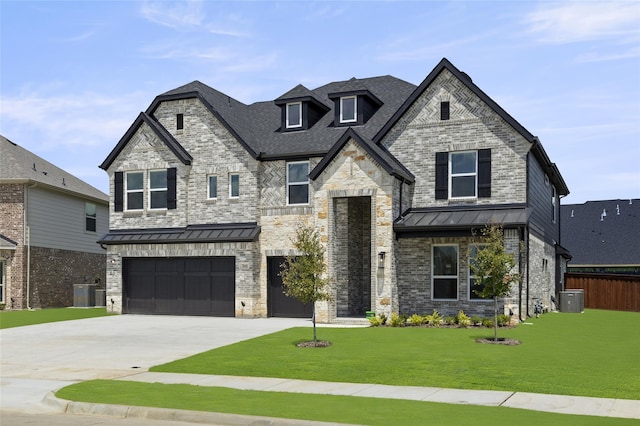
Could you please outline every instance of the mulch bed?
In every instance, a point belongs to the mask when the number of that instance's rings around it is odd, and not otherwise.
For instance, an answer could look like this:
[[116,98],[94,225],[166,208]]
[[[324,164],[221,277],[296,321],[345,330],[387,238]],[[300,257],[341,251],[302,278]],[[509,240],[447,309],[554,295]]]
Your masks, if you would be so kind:
[[300,342],[295,345],[298,347],[314,347],[321,348],[328,347],[332,345],[332,343],[328,341],[303,341],[305,342]]
[[515,339],[505,338],[500,338],[496,341],[492,338],[479,338],[475,340],[477,343],[486,344],[494,344],[503,345],[514,346],[519,345],[522,343],[521,342]]

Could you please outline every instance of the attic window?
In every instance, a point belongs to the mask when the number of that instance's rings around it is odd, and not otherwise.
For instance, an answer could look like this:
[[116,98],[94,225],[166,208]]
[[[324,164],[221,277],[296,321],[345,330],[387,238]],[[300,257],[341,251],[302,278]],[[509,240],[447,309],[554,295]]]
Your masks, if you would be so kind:
[[184,118],[182,113],[180,113],[176,115],[176,129],[179,130],[183,129],[184,127],[184,122],[183,118]]
[[450,118],[450,102],[448,101],[444,101],[440,103],[441,120],[449,120]]
[[286,103],[286,128],[297,128],[302,127],[302,102],[295,102],[291,103]]
[[357,122],[357,100],[356,96],[349,96],[345,97],[340,97],[340,123]]

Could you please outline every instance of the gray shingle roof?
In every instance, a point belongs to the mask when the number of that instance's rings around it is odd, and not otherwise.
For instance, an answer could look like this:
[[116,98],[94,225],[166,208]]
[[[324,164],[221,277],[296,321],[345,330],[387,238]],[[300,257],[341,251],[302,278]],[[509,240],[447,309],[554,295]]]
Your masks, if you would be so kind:
[[99,190],[67,172],[0,135],[0,183],[25,182],[42,184],[55,189],[71,193],[105,203],[109,202],[109,197]]
[[587,265],[640,265],[640,199],[589,201],[583,204],[570,204],[561,206],[561,244],[568,249],[573,257],[568,266]]
[[[151,116],[159,103],[166,99],[185,97],[195,97],[199,95],[208,102],[213,110],[223,121],[246,145],[249,151],[264,159],[293,156],[298,155],[303,156],[311,154],[320,155],[327,153],[343,134],[346,129],[333,127],[334,114],[329,110],[311,129],[291,132],[279,132],[281,114],[280,109],[273,101],[257,102],[250,105],[246,105],[198,81],[188,84],[164,93],[157,98],[147,111]],[[359,134],[366,138],[371,139],[415,89],[415,85],[390,76],[377,77],[330,83],[312,90],[299,85],[283,95],[279,99],[303,96],[311,96],[326,106],[332,108],[333,104],[328,95],[345,90],[345,88],[355,87],[359,90],[367,90],[384,104],[365,125],[353,127]]]

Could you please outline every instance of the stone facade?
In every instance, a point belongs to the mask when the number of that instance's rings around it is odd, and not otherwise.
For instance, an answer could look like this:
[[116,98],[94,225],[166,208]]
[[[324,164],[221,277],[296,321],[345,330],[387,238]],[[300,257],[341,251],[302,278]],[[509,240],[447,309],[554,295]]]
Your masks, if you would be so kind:
[[[478,242],[476,238],[459,234],[395,238],[394,223],[407,209],[486,207],[505,205],[527,206],[529,185],[527,172],[532,150],[532,142],[505,120],[504,114],[487,104],[470,85],[445,68],[418,97],[378,143],[390,153],[414,176],[415,180],[393,174],[362,140],[348,139],[309,185],[309,205],[287,205],[287,161],[309,160],[309,170],[313,170],[323,159],[316,151],[304,155],[297,151],[275,158],[254,157],[228,128],[196,97],[176,100],[174,95],[154,106],[153,117],[193,158],[192,164],[183,164],[158,134],[145,123],[141,125],[107,168],[113,195],[115,171],[145,171],[145,195],[149,170],[171,168],[177,169],[177,209],[111,212],[111,230],[184,227],[188,225],[256,222],[261,231],[255,242],[247,243],[122,244],[109,246],[107,266],[107,296],[115,312],[122,312],[122,259],[128,257],[232,256],[236,259],[235,316],[265,316],[269,313],[268,258],[296,255],[293,245],[296,228],[301,225],[314,227],[326,249],[326,260],[333,300],[316,304],[317,321],[330,322],[340,317],[363,316],[366,311],[389,315],[393,313],[430,313],[434,308],[446,315],[454,315],[460,308],[470,315],[490,316],[493,310],[493,303],[470,297],[468,259],[470,246]],[[505,247],[517,257],[522,281],[514,285],[512,295],[499,303],[501,311],[521,316],[529,312],[521,300],[534,297],[551,298],[549,283],[553,283],[554,247],[534,237],[525,223],[505,231]],[[435,199],[435,158],[437,152],[472,151],[491,149],[491,196],[486,198]],[[432,248],[438,244],[455,244],[458,250],[458,285],[456,299],[435,301],[432,296]],[[229,198],[229,177],[231,173],[240,175],[240,197]],[[214,200],[207,196],[207,178],[217,176],[218,194]],[[450,102],[451,119],[441,120],[440,103]],[[176,114],[184,114],[184,126],[179,130],[176,125]],[[543,272],[536,267],[543,259],[549,259]],[[292,142],[297,132],[285,132]]]
[[0,188],[0,230],[1,234],[17,243],[15,250],[2,250],[1,254],[5,267],[4,297],[5,309],[22,309],[27,307],[26,286],[26,258],[24,224],[24,184],[2,184]]

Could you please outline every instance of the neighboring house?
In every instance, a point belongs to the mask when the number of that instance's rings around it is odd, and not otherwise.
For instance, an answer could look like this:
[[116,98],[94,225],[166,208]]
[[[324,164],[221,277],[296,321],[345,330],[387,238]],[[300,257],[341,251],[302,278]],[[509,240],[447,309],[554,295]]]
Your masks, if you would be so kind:
[[196,80],[159,96],[140,114],[100,167],[109,174],[111,195],[110,230],[100,241],[108,248],[107,293],[115,311],[130,313],[242,316],[305,316],[309,307],[283,296],[279,271],[285,256],[296,254],[291,243],[299,223],[314,227],[324,242],[334,301],[318,303],[318,320],[331,322],[345,317],[364,316],[366,312],[430,313],[435,309],[448,316],[462,309],[470,314],[491,315],[493,304],[476,296],[468,264],[477,247],[478,234],[488,222],[503,224],[507,248],[518,257],[522,282],[515,285],[512,296],[501,301],[501,309],[525,317],[533,308],[534,298],[542,298],[547,306],[560,285],[565,252],[560,246],[559,198],[569,191],[555,165],[550,161],[538,140],[447,60],[443,59],[418,87],[390,76],[334,82],[312,90],[300,85],[274,100],[246,105]]
[[0,135],[0,302],[5,304],[7,309],[16,309],[73,306],[74,284],[100,282],[104,288],[106,264],[106,252],[97,242],[98,238],[108,231],[108,196],[100,191],[5,138]]
[[573,258],[567,265],[568,272],[598,273],[609,274],[615,273],[640,275],[640,199],[589,201],[583,204],[571,204],[561,206],[562,233],[563,245],[570,251]]

